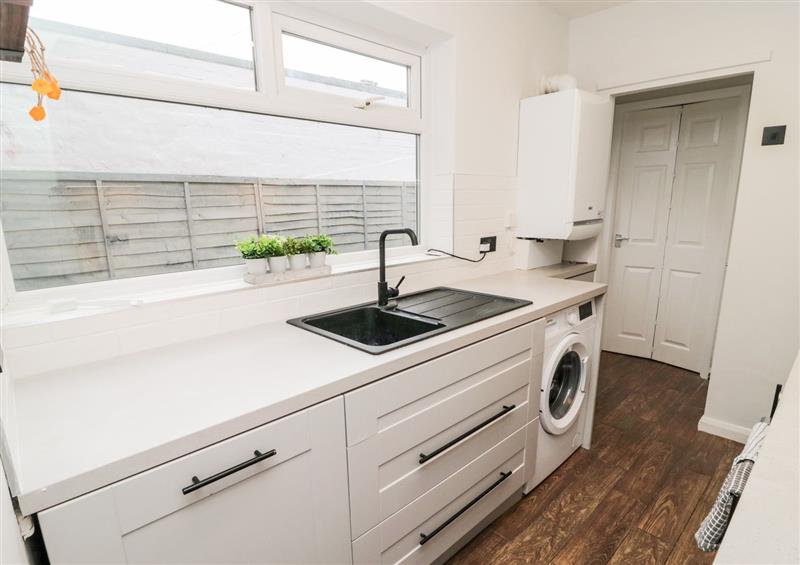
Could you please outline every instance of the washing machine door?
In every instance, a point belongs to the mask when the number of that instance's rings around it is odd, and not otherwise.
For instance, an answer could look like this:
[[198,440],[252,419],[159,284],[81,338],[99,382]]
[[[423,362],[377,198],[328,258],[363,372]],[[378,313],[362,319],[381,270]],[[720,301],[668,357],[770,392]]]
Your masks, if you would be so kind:
[[554,435],[564,434],[578,419],[586,397],[589,367],[589,348],[583,335],[577,334],[570,334],[561,341],[548,361],[543,377],[543,383],[540,401],[540,422],[545,431]]

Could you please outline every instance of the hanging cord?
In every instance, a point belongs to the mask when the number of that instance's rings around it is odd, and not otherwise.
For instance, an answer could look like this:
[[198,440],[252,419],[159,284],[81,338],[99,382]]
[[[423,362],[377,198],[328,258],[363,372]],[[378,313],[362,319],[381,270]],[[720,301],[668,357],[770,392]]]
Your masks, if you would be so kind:
[[481,252],[481,257],[478,259],[472,259],[456,255],[442,250],[436,249],[428,249],[426,253],[434,253],[432,252],[438,253],[458,259],[470,262],[475,263],[481,262],[486,256],[487,252]]

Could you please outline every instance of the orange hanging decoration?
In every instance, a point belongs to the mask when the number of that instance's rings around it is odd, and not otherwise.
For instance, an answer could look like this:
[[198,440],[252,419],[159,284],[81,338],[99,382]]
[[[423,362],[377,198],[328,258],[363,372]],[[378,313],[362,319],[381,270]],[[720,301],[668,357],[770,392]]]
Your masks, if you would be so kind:
[[45,118],[46,114],[44,108],[41,104],[40,100],[39,103],[30,110],[29,114],[34,121],[41,121]]
[[34,77],[31,87],[37,94],[37,104],[28,113],[34,121],[41,121],[45,119],[46,113],[43,104],[44,95],[53,100],[58,100],[62,94],[57,80],[53,77],[48,68],[46,63],[44,54],[45,48],[40,38],[36,32],[28,27],[26,35],[26,47],[31,63],[31,70]]
[[59,86],[58,81],[51,76],[49,72],[46,72],[45,75],[46,79],[50,82],[51,89],[47,93],[48,98],[55,100],[60,99],[61,94],[61,90]]

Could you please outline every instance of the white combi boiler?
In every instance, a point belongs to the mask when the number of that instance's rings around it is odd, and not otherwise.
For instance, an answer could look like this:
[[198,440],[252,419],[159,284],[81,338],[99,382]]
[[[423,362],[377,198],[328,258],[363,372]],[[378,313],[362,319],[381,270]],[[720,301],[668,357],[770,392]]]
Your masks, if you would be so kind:
[[564,241],[592,238],[602,231],[612,135],[613,103],[609,97],[571,88],[523,99],[520,104],[520,115],[518,155],[515,266],[520,269],[531,269],[556,263],[562,260]]
[[539,413],[539,423],[537,453],[533,477],[526,486],[526,492],[530,491],[565,461],[584,441],[586,416],[594,397],[590,392],[594,384],[592,376],[597,362],[594,358],[597,342],[595,301],[591,300],[561,311],[547,318]]
[[522,239],[572,240],[593,237],[600,233],[604,212],[611,143],[614,105],[609,97],[572,88],[562,91],[523,99],[520,104],[520,119],[518,153],[517,221],[516,236]]

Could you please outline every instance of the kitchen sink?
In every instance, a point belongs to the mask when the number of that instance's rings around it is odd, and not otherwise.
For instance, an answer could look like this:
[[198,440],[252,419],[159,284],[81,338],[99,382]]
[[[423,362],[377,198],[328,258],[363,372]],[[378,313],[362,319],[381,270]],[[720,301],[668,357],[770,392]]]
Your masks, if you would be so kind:
[[530,301],[441,287],[401,296],[392,307],[379,307],[374,302],[324,313],[288,320],[290,324],[372,354],[379,354],[412,343],[531,304]]
[[440,322],[424,320],[371,305],[353,308],[325,315],[305,319],[305,323],[310,326],[368,346],[386,346],[410,339],[443,327]]

